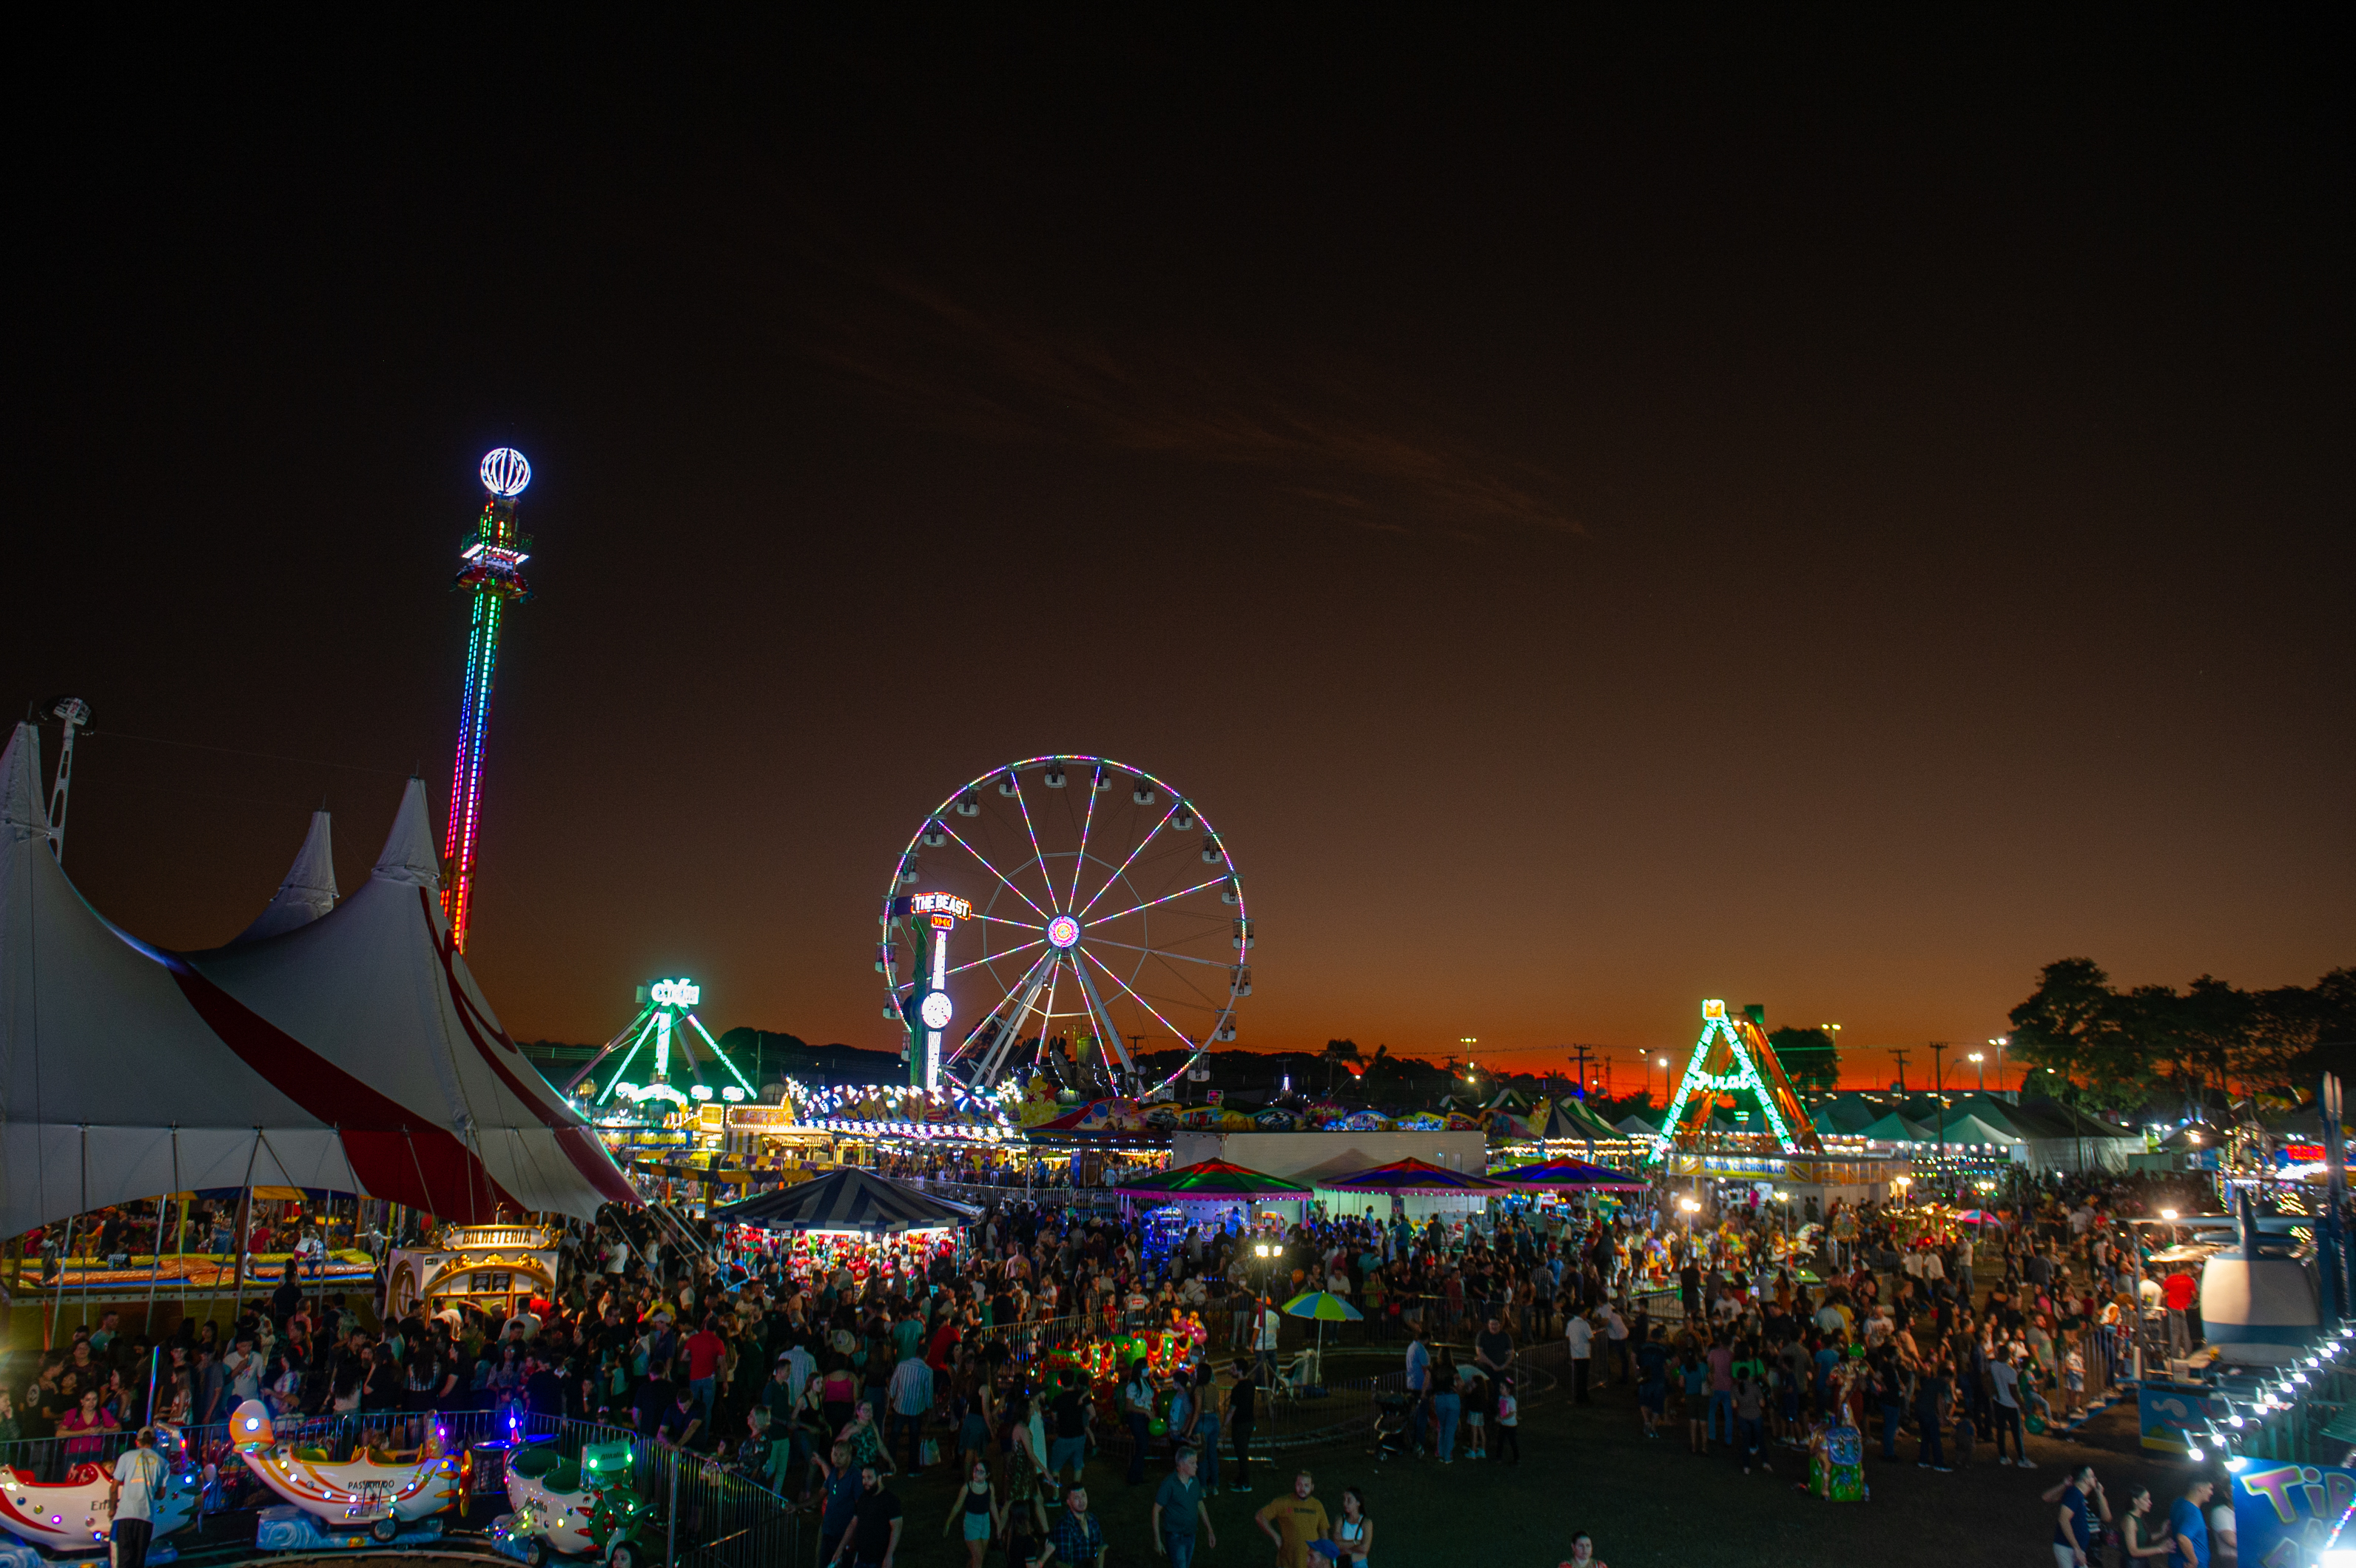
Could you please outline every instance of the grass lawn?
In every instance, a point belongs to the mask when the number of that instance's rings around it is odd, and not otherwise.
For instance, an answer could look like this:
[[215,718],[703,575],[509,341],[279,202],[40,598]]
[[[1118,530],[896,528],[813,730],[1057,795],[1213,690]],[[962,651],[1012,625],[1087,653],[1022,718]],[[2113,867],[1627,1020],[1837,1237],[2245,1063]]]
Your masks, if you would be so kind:
[[[2140,1450],[2132,1403],[2104,1412],[2078,1440],[2029,1439],[2032,1472],[1997,1465],[1991,1446],[1979,1444],[1972,1468],[1945,1475],[1917,1469],[1910,1439],[1894,1465],[1878,1460],[1878,1443],[1869,1444],[1869,1502],[1836,1506],[1794,1492],[1805,1455],[1779,1451],[1773,1474],[1746,1474],[1723,1447],[1706,1458],[1687,1452],[1677,1436],[1639,1437],[1628,1391],[1614,1387],[1579,1409],[1558,1395],[1524,1413],[1521,1465],[1400,1459],[1376,1465],[1365,1441],[1292,1451],[1254,1464],[1250,1497],[1221,1493],[1210,1505],[1220,1544],[1197,1557],[1208,1568],[1271,1568],[1275,1552],[1251,1522],[1252,1510],[1287,1487],[1295,1469],[1309,1468],[1330,1511],[1338,1512],[1342,1487],[1358,1485],[1376,1522],[1376,1568],[1458,1563],[1487,1568],[1550,1568],[1565,1557],[1574,1530],[1588,1530],[1610,1568],[1887,1564],[1936,1561],[1944,1568],[2011,1568],[2049,1563],[2053,1514],[2038,1498],[2073,1464],[2094,1462],[2119,1514],[2136,1482],[2152,1487],[2159,1514],[2193,1468],[2185,1461]],[[1153,1487],[1169,1466],[1158,1456],[1140,1487],[1124,1485],[1125,1466],[1099,1456],[1087,1474],[1092,1504],[1107,1532],[1111,1564],[1143,1565],[1158,1562],[1148,1530]],[[963,1543],[939,1533],[954,1485],[950,1466],[896,1484],[908,1515],[899,1563],[916,1568],[964,1563]],[[986,1568],[1000,1568],[1004,1557],[993,1550]]]

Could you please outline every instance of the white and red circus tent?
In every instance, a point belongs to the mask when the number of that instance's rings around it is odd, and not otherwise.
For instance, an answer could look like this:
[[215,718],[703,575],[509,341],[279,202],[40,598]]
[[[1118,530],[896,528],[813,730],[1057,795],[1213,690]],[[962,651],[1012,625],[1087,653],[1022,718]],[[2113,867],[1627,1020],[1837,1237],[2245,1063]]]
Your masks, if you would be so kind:
[[450,944],[439,901],[438,866],[422,786],[412,780],[371,877],[336,905],[324,821],[315,820],[311,838],[266,917],[226,948],[185,954],[161,950],[115,928],[81,898],[51,854],[35,727],[19,724],[0,759],[0,1236],[119,1201],[196,1188],[278,1185],[365,1194],[470,1224],[530,1211],[592,1216],[602,1203],[636,1198],[594,1133],[517,1050]]

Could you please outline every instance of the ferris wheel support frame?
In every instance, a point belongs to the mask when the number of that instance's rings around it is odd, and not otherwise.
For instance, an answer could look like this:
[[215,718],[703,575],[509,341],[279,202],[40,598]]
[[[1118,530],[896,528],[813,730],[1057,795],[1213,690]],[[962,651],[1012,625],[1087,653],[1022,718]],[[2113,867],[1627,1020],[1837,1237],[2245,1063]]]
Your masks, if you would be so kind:
[[[1063,1079],[1051,1054],[1062,1022],[1091,1036],[1114,1093],[1162,1096],[1216,1042],[1234,1041],[1237,1001],[1249,994],[1250,924],[1238,869],[1217,831],[1180,790],[1145,770],[1105,757],[1066,753],[1031,757],[983,772],[941,800],[901,852],[884,898],[875,967],[887,980],[886,1016],[900,1022],[911,1084],[930,1089],[947,1076],[980,1093],[1022,1069],[1023,1052],[1035,1047],[1040,1067]],[[980,956],[949,965],[939,934],[928,941],[917,916],[952,902],[980,937]],[[974,981],[999,993],[975,1024],[948,1039],[950,979],[979,968]],[[1183,1059],[1168,1079],[1149,1086],[1141,1063],[1147,1036],[1160,1052],[1162,1034]],[[918,894],[934,851],[949,856],[951,891]],[[1188,879],[1173,858],[1190,859],[1198,823],[1207,876]],[[1206,990],[1187,976],[1205,969],[1226,972]],[[1057,995],[1067,964],[1076,996],[1060,1006]],[[1232,950],[1204,950],[1232,935]],[[1140,1036],[1122,1025],[1133,1011]],[[1066,789],[1065,808],[1047,807]]]

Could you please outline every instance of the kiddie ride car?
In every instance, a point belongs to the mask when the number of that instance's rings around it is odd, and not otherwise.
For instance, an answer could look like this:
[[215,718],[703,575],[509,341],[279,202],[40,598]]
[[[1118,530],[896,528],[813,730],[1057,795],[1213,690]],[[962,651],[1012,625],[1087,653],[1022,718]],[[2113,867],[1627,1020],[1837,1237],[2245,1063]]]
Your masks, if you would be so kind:
[[644,1541],[650,1531],[651,1517],[631,1484],[632,1454],[626,1440],[584,1445],[577,1460],[564,1458],[550,1446],[533,1446],[511,1453],[507,1468],[507,1489],[512,1510],[493,1521],[491,1534],[498,1550],[537,1568],[553,1554],[597,1559],[615,1568],[637,1568],[648,1558]]
[[262,1551],[310,1550],[438,1539],[443,1531],[439,1514],[454,1507],[459,1493],[459,1464],[437,1422],[418,1450],[404,1455],[369,1449],[342,1463],[331,1463],[327,1450],[278,1444],[267,1407],[256,1400],[241,1403],[231,1416],[231,1436],[237,1452],[262,1483],[291,1505],[262,1509],[255,1545]]
[[[113,1520],[107,1505],[114,1466],[106,1461],[74,1465],[61,1482],[40,1483],[27,1470],[0,1466],[0,1568],[29,1568],[48,1557],[107,1552]],[[146,1559],[151,1564],[172,1562],[178,1552],[163,1538],[190,1522],[201,1495],[203,1482],[187,1457],[179,1430],[159,1425],[155,1448],[166,1465],[164,1487],[151,1502],[152,1538]]]

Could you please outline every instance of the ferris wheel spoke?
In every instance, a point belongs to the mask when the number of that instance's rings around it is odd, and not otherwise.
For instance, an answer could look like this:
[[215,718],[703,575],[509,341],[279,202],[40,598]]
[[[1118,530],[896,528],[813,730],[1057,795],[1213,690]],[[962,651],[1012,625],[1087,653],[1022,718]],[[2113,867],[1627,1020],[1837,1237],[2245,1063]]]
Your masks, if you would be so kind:
[[1044,938],[1040,938],[1020,947],[1005,950],[993,954],[987,954],[964,963],[950,967],[944,971],[944,978],[956,975],[972,969],[1007,960],[1030,950],[1044,945]]
[[1216,886],[1226,878],[1219,876],[1173,892],[1131,907],[1116,914],[1102,918],[1097,923],[1101,924],[1125,918],[1187,895]]
[[[1038,972],[1038,965],[1035,961],[1024,968],[1019,977],[987,1011],[977,1019],[972,1028],[967,1032],[950,1059],[956,1059],[973,1047],[983,1028],[1033,985]],[[1001,1035],[1015,1028],[1019,1020],[1012,1015],[1023,1012],[1028,1008],[1016,1008],[1009,1015],[1001,1026]],[[997,980],[993,972],[992,982]]]
[[1099,763],[1090,776],[1087,805],[1083,816],[1070,892],[1065,907],[1069,908],[1071,902],[1076,900],[1078,885],[1086,868],[1088,840],[1092,827],[1096,798],[1099,791],[1097,786],[1097,778],[1103,770]]
[[1108,966],[1092,956],[1084,954],[1093,963],[1117,986],[1160,1023],[1175,1038],[1191,1048],[1194,1043],[1173,1025]]
[[1115,1070],[1116,1058],[1119,1070],[1124,1070],[1133,1077],[1135,1069],[1125,1041],[1083,965],[1075,964],[1076,979],[1090,1009],[1096,1016],[1099,1047],[1108,1070]]
[[[1182,972],[1173,969],[1168,972],[1171,976],[1194,994],[1198,1004],[1216,1013],[1225,1004],[1215,1001],[1203,992]],[[1156,952],[1149,955],[1157,958],[1167,956]]]
[[1177,811],[1178,802],[1174,795],[1171,806],[1149,832],[1130,851],[1128,855],[1087,902],[1076,911],[1076,917],[1085,920],[1088,911],[1122,876]]
[[[1036,830],[1027,808],[1027,800],[1022,793],[1019,774],[1010,768],[1006,778],[1014,784],[1014,796],[1033,851],[1033,855],[1051,905],[1054,901],[1054,879],[1046,865]],[[1048,918],[1045,911],[1042,910],[1043,918]],[[1033,908],[1036,909],[1040,907],[1033,901]]]
[[1047,1043],[1046,1035],[1049,1022],[1055,1015],[1055,1004],[1059,987],[1061,964],[1051,965],[1046,983],[1047,993],[1044,1004],[1041,1009],[1043,1018],[1042,1045],[1044,1048]]
[[1204,958],[1188,954],[1171,952],[1164,950],[1110,940],[1091,934],[1086,940],[1087,945],[1099,946],[1142,953],[1155,957],[1214,967],[1226,968],[1233,967],[1224,960]]
[[1027,921],[997,916],[985,912],[978,911],[968,918],[976,920],[1015,925],[1021,929],[1036,931],[1043,929]]
[[[1034,901],[952,828],[944,822],[941,825],[944,832],[1006,887],[1039,913],[1043,921],[1051,917]],[[1033,844],[1035,850],[1036,842],[1034,834]],[[1049,896],[1052,903],[1052,886]]]

